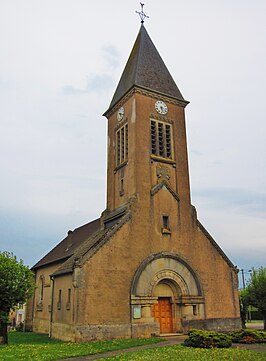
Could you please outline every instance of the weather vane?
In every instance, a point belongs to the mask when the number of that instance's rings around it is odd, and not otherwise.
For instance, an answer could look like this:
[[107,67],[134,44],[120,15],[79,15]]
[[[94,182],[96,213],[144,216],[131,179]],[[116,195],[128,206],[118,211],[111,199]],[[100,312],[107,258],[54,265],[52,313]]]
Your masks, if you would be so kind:
[[136,11],[136,13],[138,13],[141,19],[141,24],[143,24],[145,19],[145,18],[149,18],[150,17],[146,15],[143,11],[143,9],[144,3],[140,3],[141,7],[141,11],[140,12]]

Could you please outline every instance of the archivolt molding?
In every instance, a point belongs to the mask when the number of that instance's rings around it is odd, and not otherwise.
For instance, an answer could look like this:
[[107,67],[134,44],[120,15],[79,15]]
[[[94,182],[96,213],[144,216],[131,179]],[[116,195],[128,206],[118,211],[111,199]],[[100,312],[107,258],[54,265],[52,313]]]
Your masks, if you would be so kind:
[[[156,254],[153,254],[146,258],[139,266],[133,278],[131,288],[131,296],[144,296],[144,294],[137,294],[137,290],[140,278],[150,264],[154,261],[161,259],[171,259],[176,261],[187,273],[193,280],[194,284],[197,289],[197,296],[203,296],[203,292],[201,284],[198,276],[189,263],[177,254],[168,252],[161,252]],[[184,280],[183,276],[178,274],[173,270],[171,270],[164,268],[155,273],[157,275],[151,275],[151,279],[149,281],[149,275],[146,275],[145,281],[147,285],[146,292],[151,295],[153,287],[164,278],[167,279],[171,279],[175,281],[185,295],[190,294],[187,290],[188,286]],[[147,281],[149,284],[148,286]]]
[[182,296],[183,295],[188,295],[189,293],[189,289],[185,281],[182,276],[175,272],[169,269],[170,270],[166,269],[157,273],[153,278],[150,283],[150,287],[148,292],[149,296],[153,294],[153,291],[157,284],[158,284],[163,280],[168,280],[173,281],[175,285],[176,285],[180,288]]

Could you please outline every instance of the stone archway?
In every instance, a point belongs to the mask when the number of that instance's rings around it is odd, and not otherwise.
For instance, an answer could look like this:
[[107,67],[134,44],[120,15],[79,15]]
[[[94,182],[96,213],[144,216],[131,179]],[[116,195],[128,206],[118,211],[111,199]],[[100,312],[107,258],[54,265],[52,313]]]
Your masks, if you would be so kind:
[[152,297],[157,297],[157,303],[154,303],[151,307],[151,314],[154,319],[160,326],[160,334],[168,333],[172,333],[174,324],[173,320],[176,313],[176,307],[174,301],[177,295],[181,293],[176,284],[169,279],[162,278],[159,282],[154,285],[152,293]]
[[158,334],[162,333],[183,332],[183,320],[196,320],[204,318],[204,302],[201,284],[195,272],[189,264],[178,255],[170,253],[160,253],[151,256],[144,260],[136,272],[132,283],[131,292],[132,318],[132,324],[135,330],[140,330],[144,324],[147,330],[147,323],[155,331],[150,333]]

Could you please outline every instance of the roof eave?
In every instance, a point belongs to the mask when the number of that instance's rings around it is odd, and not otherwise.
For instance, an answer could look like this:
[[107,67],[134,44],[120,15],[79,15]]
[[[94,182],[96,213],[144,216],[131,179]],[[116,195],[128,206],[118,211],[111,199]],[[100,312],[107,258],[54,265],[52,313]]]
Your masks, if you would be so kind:
[[144,86],[134,84],[131,88],[129,88],[127,92],[122,96],[111,106],[102,114],[107,118],[116,110],[117,110],[122,103],[124,99],[128,97],[131,92],[133,93],[137,92],[133,90],[139,90],[146,92],[150,93],[146,95],[152,96],[153,94],[154,98],[160,98],[161,100],[162,96],[165,100],[170,99],[176,101],[181,107],[185,108],[190,102],[182,98],[182,99],[169,94],[154,90]]
[[31,270],[35,270],[40,268],[50,266],[57,263],[62,262],[64,262],[73,255],[74,251],[73,253],[65,257],[58,258],[54,260],[49,261],[46,263],[44,263],[38,266],[38,264],[39,262],[35,264],[35,265],[31,267]]

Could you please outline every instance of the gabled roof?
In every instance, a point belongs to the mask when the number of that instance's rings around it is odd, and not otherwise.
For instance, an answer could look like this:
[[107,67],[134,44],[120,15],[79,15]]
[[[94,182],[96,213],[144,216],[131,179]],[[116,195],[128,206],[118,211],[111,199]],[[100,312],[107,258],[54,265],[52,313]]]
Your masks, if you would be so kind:
[[121,227],[131,219],[131,213],[128,209],[124,214],[116,219],[116,222],[109,227],[100,229],[94,233],[87,239],[78,246],[72,256],[68,258],[65,262],[61,264],[57,270],[51,276],[59,276],[64,274],[73,272],[75,267],[80,267],[102,247]]
[[201,231],[207,238],[214,247],[226,262],[234,271],[234,272],[238,273],[237,267],[233,264],[220,247],[214,239],[205,228],[198,219],[197,221],[197,225],[198,227]]
[[136,86],[157,92],[161,94],[185,101],[167,68],[143,25],[142,24],[134,45],[113,97],[109,109],[113,107],[132,87]]
[[48,264],[64,260],[72,256],[76,249],[87,239],[95,232],[100,229],[100,218],[97,219],[77,228],[73,231],[68,231],[68,236],[64,239],[47,254],[37,263],[31,268],[36,270],[36,268],[44,266]]

